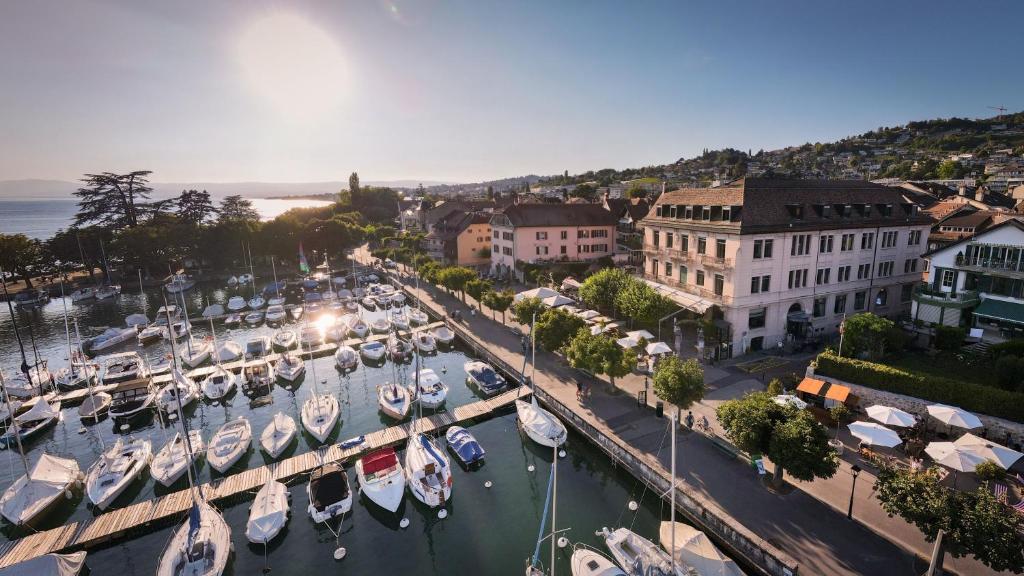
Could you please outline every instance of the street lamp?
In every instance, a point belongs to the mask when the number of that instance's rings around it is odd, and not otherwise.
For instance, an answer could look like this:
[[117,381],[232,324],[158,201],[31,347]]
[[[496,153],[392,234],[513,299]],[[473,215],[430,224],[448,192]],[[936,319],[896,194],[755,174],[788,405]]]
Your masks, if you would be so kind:
[[852,511],[854,500],[854,493],[856,484],[856,480],[862,468],[855,464],[851,467],[851,471],[853,479],[851,488],[851,492],[847,516],[848,520],[852,520]]

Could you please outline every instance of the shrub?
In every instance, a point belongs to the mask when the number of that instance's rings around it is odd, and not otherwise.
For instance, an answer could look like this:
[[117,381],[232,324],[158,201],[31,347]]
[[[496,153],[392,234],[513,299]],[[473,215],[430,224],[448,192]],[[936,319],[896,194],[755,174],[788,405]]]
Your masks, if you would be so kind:
[[962,345],[967,332],[963,328],[957,327],[940,325],[935,327],[935,347],[940,350],[945,350],[949,351],[958,349]]
[[974,383],[939,377],[929,377],[880,364],[838,356],[829,352],[823,352],[816,359],[816,369],[819,374],[881,390],[910,396],[934,402],[959,406],[964,409],[1018,422],[1024,422],[1024,394]]
[[850,408],[843,404],[838,404],[829,409],[829,413],[833,421],[838,424],[845,420],[847,420],[851,414]]
[[975,471],[979,480],[986,481],[1002,481],[1006,476],[1006,471],[997,463],[991,460],[987,460],[977,465]]
[[886,354],[901,349],[904,343],[902,332],[891,320],[871,313],[861,313],[848,317],[843,323],[842,351],[844,356],[865,357],[872,359],[883,358]]
[[1014,355],[1001,355],[994,363],[994,372],[996,381],[1000,387],[1006,390],[1016,390],[1021,381],[1022,374],[1020,370],[1023,364],[1020,358]]
[[767,389],[768,393],[774,396],[782,394],[784,388],[783,383],[779,378],[773,378],[768,384]]
[[992,345],[989,349],[989,353],[994,360],[1004,355],[1024,356],[1024,339],[1014,339],[1008,341]]

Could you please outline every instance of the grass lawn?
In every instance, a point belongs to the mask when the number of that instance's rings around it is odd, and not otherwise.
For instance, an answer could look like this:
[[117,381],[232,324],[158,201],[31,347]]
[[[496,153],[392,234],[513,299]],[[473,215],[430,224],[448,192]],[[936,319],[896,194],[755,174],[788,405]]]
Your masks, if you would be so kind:
[[924,375],[931,375],[961,380],[991,386],[995,385],[992,371],[970,366],[957,360],[953,352],[941,352],[933,357],[920,352],[905,351],[901,353],[886,358],[879,363],[889,365],[893,367]]

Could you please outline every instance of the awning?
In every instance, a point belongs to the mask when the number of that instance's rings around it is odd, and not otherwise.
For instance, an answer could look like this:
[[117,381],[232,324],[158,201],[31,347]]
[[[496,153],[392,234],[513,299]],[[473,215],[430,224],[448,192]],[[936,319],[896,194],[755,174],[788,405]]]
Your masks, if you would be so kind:
[[848,387],[835,384],[832,384],[828,389],[825,395],[825,399],[831,399],[841,403],[845,403],[850,395],[851,391]]
[[681,307],[702,314],[706,312],[711,306],[716,305],[713,301],[661,283],[644,278],[643,281],[658,293],[674,302]]
[[1020,304],[991,298],[986,298],[973,312],[974,316],[1015,323],[1024,324],[1024,304]]
[[796,389],[798,391],[814,395],[818,395],[826,383],[823,381],[807,377],[805,377],[799,384]]

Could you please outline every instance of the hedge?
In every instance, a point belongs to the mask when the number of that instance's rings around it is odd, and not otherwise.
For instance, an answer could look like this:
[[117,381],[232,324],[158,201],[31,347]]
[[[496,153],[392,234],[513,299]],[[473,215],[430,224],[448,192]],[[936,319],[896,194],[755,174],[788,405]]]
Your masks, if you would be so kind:
[[906,395],[938,403],[953,405],[974,412],[1007,419],[1016,422],[1024,422],[1024,393],[1013,392],[979,384],[939,377],[925,376],[881,364],[838,356],[829,350],[818,355],[816,362],[816,373],[884,391]]
[[992,359],[997,359],[1003,355],[1024,356],[1024,339],[1015,339],[995,344],[989,347],[988,352]]

